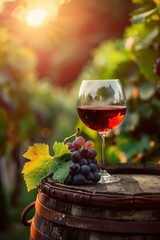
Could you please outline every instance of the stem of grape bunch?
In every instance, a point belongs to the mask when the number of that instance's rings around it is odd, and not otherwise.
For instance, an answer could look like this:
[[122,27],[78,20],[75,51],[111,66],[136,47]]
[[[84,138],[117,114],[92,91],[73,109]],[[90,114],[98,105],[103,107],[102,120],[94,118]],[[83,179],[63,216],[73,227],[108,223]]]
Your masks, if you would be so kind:
[[80,128],[77,128],[75,133],[70,136],[65,138],[63,142],[65,143],[69,140],[74,137],[77,137],[78,136],[80,132]]

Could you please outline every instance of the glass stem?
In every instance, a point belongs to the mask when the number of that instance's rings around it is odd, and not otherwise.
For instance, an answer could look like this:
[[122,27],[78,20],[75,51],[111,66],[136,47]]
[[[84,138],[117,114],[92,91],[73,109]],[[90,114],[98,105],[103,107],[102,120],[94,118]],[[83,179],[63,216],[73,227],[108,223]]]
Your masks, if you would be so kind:
[[105,168],[106,163],[105,158],[105,137],[106,133],[105,132],[101,132],[99,133],[100,135],[102,140],[101,151],[101,169],[104,170],[105,170],[106,166]]

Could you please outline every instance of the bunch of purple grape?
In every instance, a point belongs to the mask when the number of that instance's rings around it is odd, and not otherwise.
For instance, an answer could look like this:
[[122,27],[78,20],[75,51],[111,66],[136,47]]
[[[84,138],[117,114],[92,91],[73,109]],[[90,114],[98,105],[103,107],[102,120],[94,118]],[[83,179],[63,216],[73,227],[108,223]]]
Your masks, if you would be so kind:
[[71,158],[73,163],[71,164],[69,173],[64,183],[69,185],[73,184],[78,185],[83,184],[87,182],[93,182],[97,183],[100,180],[101,176],[99,172],[100,170],[100,166],[96,159],[97,153],[94,149],[94,145],[93,141],[89,141],[85,142],[85,140],[82,136],[78,136],[72,143],[70,142],[65,143],[67,144],[69,149],[72,153],[72,157]]

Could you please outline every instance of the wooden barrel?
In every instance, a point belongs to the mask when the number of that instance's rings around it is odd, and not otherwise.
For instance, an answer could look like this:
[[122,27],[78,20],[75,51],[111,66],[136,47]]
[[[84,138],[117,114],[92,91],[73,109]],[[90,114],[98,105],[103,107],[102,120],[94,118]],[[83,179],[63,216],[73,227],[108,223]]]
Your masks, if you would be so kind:
[[40,183],[37,198],[35,204],[35,213],[30,230],[30,240],[102,240],[113,239],[117,240],[122,239],[146,239],[144,240],[160,239],[160,175],[153,171],[140,173],[140,171],[135,172],[126,170],[125,173],[116,173],[120,176],[121,181],[117,183],[107,184],[91,184],[80,186],[68,186],[56,183],[49,179],[44,180]]

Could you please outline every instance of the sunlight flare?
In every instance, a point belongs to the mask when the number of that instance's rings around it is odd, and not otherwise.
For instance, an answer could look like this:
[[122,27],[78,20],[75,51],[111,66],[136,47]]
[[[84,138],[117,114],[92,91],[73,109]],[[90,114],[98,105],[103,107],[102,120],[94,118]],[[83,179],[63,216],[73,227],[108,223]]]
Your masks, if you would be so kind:
[[27,24],[31,26],[36,27],[43,25],[47,19],[47,11],[43,9],[39,8],[34,8],[36,9],[32,9],[27,13],[26,18],[26,20]]
[[35,27],[41,27],[41,26],[46,24],[50,21],[57,17],[59,10],[60,6],[58,2],[56,1],[46,0],[48,1],[30,2],[25,10],[24,17],[25,15],[25,22],[26,22],[28,26]]

